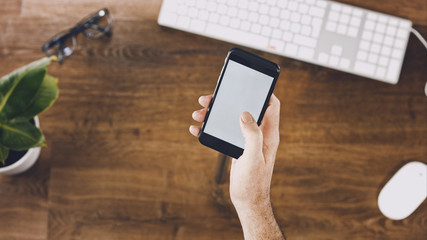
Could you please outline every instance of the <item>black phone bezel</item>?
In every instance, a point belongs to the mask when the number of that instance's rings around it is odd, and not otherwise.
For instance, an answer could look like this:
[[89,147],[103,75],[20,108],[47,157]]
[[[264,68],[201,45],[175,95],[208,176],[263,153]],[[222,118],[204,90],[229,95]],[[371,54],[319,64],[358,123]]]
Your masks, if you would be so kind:
[[243,153],[244,149],[218,138],[204,132],[205,126],[209,118],[209,115],[216,98],[218,90],[220,86],[229,61],[232,60],[250,68],[263,73],[274,78],[271,85],[262,109],[256,124],[260,125],[264,116],[266,110],[280,73],[280,67],[276,64],[268,60],[238,48],[233,48],[228,53],[216,87],[211,101],[209,106],[198,138],[200,143],[206,146],[236,159],[240,157]]

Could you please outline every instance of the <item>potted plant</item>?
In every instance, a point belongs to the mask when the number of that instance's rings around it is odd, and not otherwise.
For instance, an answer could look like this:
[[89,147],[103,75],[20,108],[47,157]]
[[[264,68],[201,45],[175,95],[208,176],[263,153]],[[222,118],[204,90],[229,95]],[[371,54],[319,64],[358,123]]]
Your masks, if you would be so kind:
[[51,106],[57,98],[59,90],[57,84],[58,80],[47,73],[47,69],[52,60],[56,60],[56,57],[45,57],[14,71],[7,75],[0,78],[0,174],[11,175],[21,173],[30,168],[36,161],[40,153],[40,147],[46,145],[45,140],[43,135],[39,128],[39,121],[37,115]]

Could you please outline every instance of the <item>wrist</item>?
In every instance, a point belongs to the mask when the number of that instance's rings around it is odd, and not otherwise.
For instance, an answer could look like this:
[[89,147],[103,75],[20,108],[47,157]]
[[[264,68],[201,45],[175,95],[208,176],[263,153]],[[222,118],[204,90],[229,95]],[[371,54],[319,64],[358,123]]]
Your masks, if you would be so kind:
[[272,213],[272,209],[271,202],[269,198],[266,199],[258,202],[245,202],[233,203],[234,206],[239,216],[249,215],[256,216],[260,216],[264,215],[268,213]]

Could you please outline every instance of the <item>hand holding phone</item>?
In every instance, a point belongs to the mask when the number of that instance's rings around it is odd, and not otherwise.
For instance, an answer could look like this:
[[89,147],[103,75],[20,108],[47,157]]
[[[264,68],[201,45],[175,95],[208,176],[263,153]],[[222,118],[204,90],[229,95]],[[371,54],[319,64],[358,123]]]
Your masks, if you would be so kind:
[[201,114],[205,114],[205,118],[201,129],[199,133],[199,140],[202,144],[234,158],[238,158],[242,155],[244,148],[244,140],[240,128],[240,117],[243,112],[247,111],[253,116],[258,125],[260,125],[269,102],[269,100],[280,72],[278,65],[262,58],[239,49],[234,48],[229,52],[212,98],[208,108]]

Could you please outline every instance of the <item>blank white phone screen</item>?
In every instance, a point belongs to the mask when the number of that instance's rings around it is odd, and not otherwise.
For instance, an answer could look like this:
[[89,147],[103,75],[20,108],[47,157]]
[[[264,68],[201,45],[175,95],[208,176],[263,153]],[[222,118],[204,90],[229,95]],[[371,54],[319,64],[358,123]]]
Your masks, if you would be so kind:
[[255,120],[258,120],[267,96],[274,78],[265,74],[250,68],[229,59],[229,61],[220,86],[217,92],[216,98],[205,127],[204,132],[215,137],[244,149],[244,139],[240,129],[240,115],[245,111],[251,113]]

